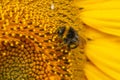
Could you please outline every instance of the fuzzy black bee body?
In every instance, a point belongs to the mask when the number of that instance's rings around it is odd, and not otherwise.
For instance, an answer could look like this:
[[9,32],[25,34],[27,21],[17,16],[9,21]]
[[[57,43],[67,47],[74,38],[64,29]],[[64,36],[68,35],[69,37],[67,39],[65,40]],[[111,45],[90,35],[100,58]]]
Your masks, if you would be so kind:
[[79,37],[76,31],[71,27],[68,29],[65,28],[67,27],[61,27],[57,30],[59,31],[57,32],[59,37],[62,38],[62,39],[65,45],[66,43],[68,47],[69,48],[73,49],[76,48],[79,44]]

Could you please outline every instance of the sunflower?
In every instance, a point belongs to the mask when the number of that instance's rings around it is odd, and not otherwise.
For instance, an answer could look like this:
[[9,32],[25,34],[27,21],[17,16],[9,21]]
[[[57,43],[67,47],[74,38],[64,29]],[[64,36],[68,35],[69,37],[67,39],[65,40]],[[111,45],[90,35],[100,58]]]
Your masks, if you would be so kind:
[[120,6],[119,5],[120,1],[105,0],[100,0],[96,1],[92,0],[91,1],[77,0],[0,0],[0,80],[119,80],[119,50],[119,38],[120,34],[119,29],[119,10]]

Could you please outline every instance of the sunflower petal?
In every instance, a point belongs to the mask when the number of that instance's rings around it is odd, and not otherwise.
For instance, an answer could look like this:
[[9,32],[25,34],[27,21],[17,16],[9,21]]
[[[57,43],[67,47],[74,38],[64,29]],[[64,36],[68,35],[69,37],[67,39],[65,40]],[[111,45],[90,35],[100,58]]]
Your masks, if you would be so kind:
[[105,38],[109,38],[111,36],[107,34],[106,34],[95,29],[88,26],[87,26],[85,31],[84,34],[85,35],[87,39],[93,40]]
[[[104,80],[111,80],[109,79],[116,80],[120,80],[120,57],[119,59],[120,53],[119,49],[120,47],[120,15],[119,17],[120,11],[120,1],[118,0],[96,0],[98,1],[93,0],[87,1],[83,0],[79,1],[76,0],[76,1],[75,5],[80,8],[84,8],[81,11],[80,15],[80,19],[87,25],[85,34],[87,38],[91,39],[92,40],[88,42],[86,46],[85,52],[88,58],[93,64],[86,64],[85,73],[88,79],[91,80],[99,80],[97,79]],[[116,36],[113,36],[114,35]],[[104,79],[105,78],[107,79]]]
[[87,64],[84,70],[85,70],[86,78],[87,76],[88,80],[112,80],[111,77],[110,77],[106,75],[97,68],[91,63],[87,63]]
[[[120,7],[119,2],[120,4],[120,1],[118,0],[96,0],[98,1],[94,0],[75,0],[75,2],[74,2],[76,6],[80,8],[84,8],[86,10],[95,10],[95,9],[97,10],[102,9],[100,10],[107,9],[119,9]],[[112,6],[111,7],[111,5],[112,5]]]
[[119,40],[117,39],[112,40],[112,38],[107,38],[109,39],[99,39],[92,41],[87,44],[86,49],[85,51],[87,56],[91,61],[92,63],[93,61],[93,65],[94,63],[96,67],[97,67],[107,75],[116,80],[120,80],[120,75],[119,77],[120,73],[120,57],[119,59],[120,53],[119,55],[120,51],[119,52],[120,44],[120,38]]
[[86,11],[81,14],[81,18],[84,23],[96,29],[106,33],[118,36],[120,36],[120,18],[119,13],[120,15],[120,10],[118,9],[116,10],[98,10],[90,11]]

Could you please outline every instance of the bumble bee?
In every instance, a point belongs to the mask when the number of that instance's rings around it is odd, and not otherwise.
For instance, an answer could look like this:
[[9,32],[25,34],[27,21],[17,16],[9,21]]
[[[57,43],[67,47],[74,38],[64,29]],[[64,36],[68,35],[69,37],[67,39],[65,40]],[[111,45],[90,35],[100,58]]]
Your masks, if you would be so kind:
[[57,31],[58,36],[61,38],[64,44],[67,44],[68,48],[73,49],[77,47],[78,45],[79,47],[79,37],[76,31],[71,27],[68,28],[64,26],[65,27],[59,27]]

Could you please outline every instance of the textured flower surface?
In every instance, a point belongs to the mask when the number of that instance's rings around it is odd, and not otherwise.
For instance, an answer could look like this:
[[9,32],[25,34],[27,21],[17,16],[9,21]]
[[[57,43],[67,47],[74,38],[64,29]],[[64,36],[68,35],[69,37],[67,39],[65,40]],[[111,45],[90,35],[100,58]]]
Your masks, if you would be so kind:
[[[82,36],[82,31],[81,21],[78,17],[78,15],[80,11],[80,9],[74,6],[72,0],[0,0],[0,80],[84,80],[85,78],[83,69],[85,61],[86,60],[84,54],[84,40]],[[66,30],[65,33],[61,39],[61,35],[64,31],[64,26]],[[63,29],[58,30],[60,26]],[[60,37],[57,32],[57,31],[59,31]],[[81,35],[81,36],[78,37],[78,35]],[[75,49],[71,49],[71,47],[73,48]],[[71,34],[72,31],[72,36]],[[74,45],[75,42],[75,47]]]
[[87,54],[88,61],[86,65],[84,70],[88,80],[120,80],[120,56],[120,49],[119,51],[120,45],[120,9],[120,1],[118,0],[82,0],[75,0],[78,2],[75,2],[76,6],[80,8],[81,8],[82,6],[83,10],[80,14],[80,17],[83,22],[86,26],[86,30],[85,34],[88,39],[87,44],[85,50],[86,56]]

